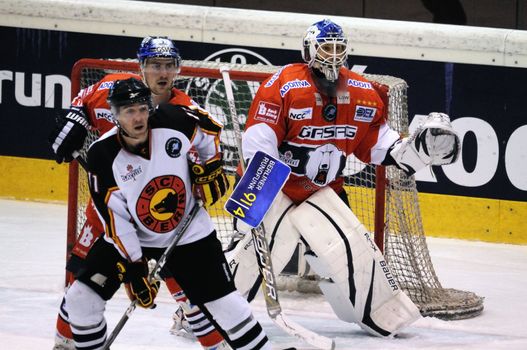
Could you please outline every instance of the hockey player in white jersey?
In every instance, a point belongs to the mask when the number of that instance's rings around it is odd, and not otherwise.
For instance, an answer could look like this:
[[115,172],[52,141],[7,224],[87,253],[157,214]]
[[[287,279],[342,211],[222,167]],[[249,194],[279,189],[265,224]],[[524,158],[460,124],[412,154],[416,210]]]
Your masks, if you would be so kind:
[[[73,101],[70,109],[64,118],[57,119],[58,125],[49,137],[58,162],[72,161],[72,154],[83,146],[88,131],[92,132],[97,131],[100,136],[115,126],[108,118],[101,118],[100,115],[111,115],[107,100],[109,88],[115,81],[133,77],[140,79],[136,74],[117,72],[107,75],[96,83],[80,91]],[[161,103],[170,103],[174,105],[197,106],[195,102],[184,92],[173,87],[173,83],[176,79],[180,69],[181,59],[178,49],[173,41],[165,37],[148,37],[142,40],[137,53],[142,79],[152,92],[152,99],[155,106]],[[229,348],[219,333],[195,305],[190,304],[186,296],[174,278],[164,275],[163,278],[169,291],[178,302],[179,307],[173,316],[174,322],[170,332],[177,335],[188,336],[195,336],[204,349],[224,350]],[[86,220],[72,250],[66,266],[67,272],[67,287],[71,284],[77,271],[81,269],[85,257],[96,240],[102,235],[104,228],[90,200],[84,213]],[[67,314],[62,304],[57,318],[54,350],[73,350],[73,342]]]
[[[323,20],[308,28],[303,41],[302,55],[306,63],[291,64],[284,67],[260,86],[250,108],[242,141],[243,159],[251,159],[257,151],[263,151],[283,161],[291,167],[292,173],[263,220],[275,273],[280,273],[290,259],[300,238],[308,248],[306,259],[313,270],[322,277],[320,288],[338,317],[344,321],[355,322],[368,332],[377,336],[392,336],[419,318],[419,310],[396,283],[381,253],[371,240],[367,231],[350,209],[342,175],[347,156],[353,154],[365,163],[396,166],[410,175],[428,165],[451,164],[458,158],[460,147],[459,137],[451,127],[449,117],[442,113],[431,113],[422,125],[409,137],[403,138],[386,124],[387,107],[379,94],[383,91],[372,82],[346,68],[347,40],[341,27],[329,20]],[[235,282],[239,291],[251,299],[258,288],[258,267],[250,234],[246,234],[233,250],[227,253],[228,264],[235,272]]]
[[[130,297],[144,308],[153,307],[158,284],[149,282],[147,260],[158,258],[173,239],[179,225],[195,204],[194,192],[204,193],[204,202],[211,204],[220,198],[228,188],[228,182],[223,171],[219,140],[221,124],[196,108],[162,104],[153,113],[150,91],[141,81],[131,78],[115,82],[109,94],[109,101],[116,126],[105,134],[90,147],[88,154],[89,182],[91,194],[98,212],[105,221],[105,237],[95,242],[86,259],[86,268],[68,290],[66,296],[66,307],[77,349],[101,349],[106,339],[105,305],[119,287],[121,280],[127,283]],[[201,208],[168,258],[164,268],[175,277],[193,304],[198,305],[234,349],[270,349],[270,344],[260,325],[254,318],[247,302],[236,289],[211,220],[205,209]],[[192,146],[197,151],[201,164],[189,164],[188,155]]]

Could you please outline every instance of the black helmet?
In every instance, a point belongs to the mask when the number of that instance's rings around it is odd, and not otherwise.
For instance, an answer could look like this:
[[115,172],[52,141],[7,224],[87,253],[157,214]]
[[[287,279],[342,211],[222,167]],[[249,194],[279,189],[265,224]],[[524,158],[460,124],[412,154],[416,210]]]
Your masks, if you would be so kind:
[[118,107],[138,103],[145,103],[149,105],[149,109],[152,109],[151,92],[149,88],[141,81],[134,78],[130,78],[125,80],[117,80],[110,89],[107,101],[110,107]]

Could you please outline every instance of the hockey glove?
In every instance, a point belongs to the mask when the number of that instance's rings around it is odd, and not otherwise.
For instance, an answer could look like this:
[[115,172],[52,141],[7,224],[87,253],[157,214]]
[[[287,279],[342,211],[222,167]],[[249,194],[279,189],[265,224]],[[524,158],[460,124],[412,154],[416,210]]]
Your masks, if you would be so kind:
[[229,183],[227,178],[223,169],[223,161],[219,158],[213,158],[203,165],[195,163],[190,164],[192,183],[193,181],[193,192],[199,196],[203,201],[205,206],[211,206],[225,194],[229,187]]
[[82,109],[74,107],[72,107],[66,116],[57,119],[55,128],[49,137],[49,141],[56,156],[57,163],[67,162],[71,162],[73,159],[72,153],[82,148],[85,139],[89,128],[89,124]]
[[459,137],[456,132],[452,127],[448,115],[443,113],[431,112],[425,119],[421,125],[415,130],[411,136],[398,141],[392,147],[390,154],[397,166],[410,175],[428,165],[445,165],[454,163],[459,157],[461,147]]
[[154,300],[159,290],[160,282],[155,280],[149,283],[148,280],[148,263],[143,259],[136,262],[124,264],[120,261],[117,265],[118,273],[119,277],[123,277],[127,290],[127,294],[132,301],[137,300],[139,306],[146,308],[150,308],[154,307]]

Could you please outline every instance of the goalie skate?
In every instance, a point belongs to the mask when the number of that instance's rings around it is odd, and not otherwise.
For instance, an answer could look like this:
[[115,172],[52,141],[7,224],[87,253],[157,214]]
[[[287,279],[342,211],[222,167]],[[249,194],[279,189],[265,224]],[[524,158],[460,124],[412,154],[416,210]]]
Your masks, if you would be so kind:
[[192,340],[196,340],[196,338],[189,323],[184,316],[183,310],[180,305],[173,315],[173,319],[174,323],[169,332],[174,335],[183,337]]

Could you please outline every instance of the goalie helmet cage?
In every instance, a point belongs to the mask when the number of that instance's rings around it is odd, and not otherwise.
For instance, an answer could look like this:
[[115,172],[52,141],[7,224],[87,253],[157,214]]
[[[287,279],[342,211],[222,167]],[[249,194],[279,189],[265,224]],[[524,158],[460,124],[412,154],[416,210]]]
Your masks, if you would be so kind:
[[[347,161],[344,172],[350,204],[357,216],[374,235],[374,240],[384,252],[384,256],[400,286],[419,308],[423,316],[432,316],[447,320],[469,318],[480,314],[483,308],[483,298],[471,292],[443,288],[436,274],[430,257],[422,224],[415,179],[396,168],[366,165],[351,156]],[[239,157],[236,150],[236,141],[219,65],[228,66],[233,88],[240,129],[243,129],[249,107],[260,83],[281,67],[272,66],[183,60],[175,86],[192,97],[194,101],[220,119],[224,125],[221,139],[225,162],[225,169],[232,182]],[[71,76],[72,96],[76,96],[80,90],[95,83],[107,74],[117,72],[139,73],[139,64],[133,60],[81,59],[74,65]],[[76,162],[71,162],[69,172],[67,256],[70,252],[85,220],[84,211],[89,199],[86,175]],[[396,77],[366,74],[367,78],[388,87],[388,124],[403,135],[408,133],[407,86],[404,80]],[[223,209],[224,200],[208,209],[215,223],[219,238],[225,246],[233,231],[231,219]],[[90,143],[99,136],[91,131],[80,153],[85,156]],[[294,278],[296,286],[311,284],[307,278],[299,276]]]

